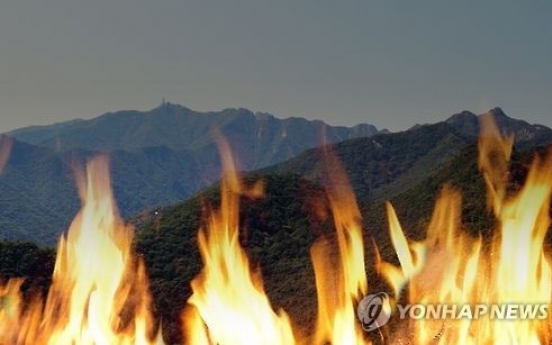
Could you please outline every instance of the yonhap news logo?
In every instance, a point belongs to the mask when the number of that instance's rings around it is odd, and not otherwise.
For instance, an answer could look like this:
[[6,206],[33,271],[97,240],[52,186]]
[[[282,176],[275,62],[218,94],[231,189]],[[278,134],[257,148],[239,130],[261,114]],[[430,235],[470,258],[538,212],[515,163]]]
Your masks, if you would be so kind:
[[388,293],[383,292],[373,294],[369,294],[360,301],[357,310],[357,316],[361,322],[362,328],[366,331],[372,331],[384,325],[389,321],[391,308],[390,306]]
[[[396,309],[394,314],[402,320],[406,319],[415,320],[476,320],[482,318],[486,318],[490,320],[545,320],[549,318],[550,310],[550,305],[547,303],[535,303],[531,304],[515,303],[489,304],[478,303],[470,304],[453,304],[439,303],[437,304],[397,304]],[[362,327],[365,331],[372,331],[385,325],[391,317],[392,311],[388,294],[384,292],[370,294],[363,298],[360,302],[357,309],[357,316],[361,323]]]

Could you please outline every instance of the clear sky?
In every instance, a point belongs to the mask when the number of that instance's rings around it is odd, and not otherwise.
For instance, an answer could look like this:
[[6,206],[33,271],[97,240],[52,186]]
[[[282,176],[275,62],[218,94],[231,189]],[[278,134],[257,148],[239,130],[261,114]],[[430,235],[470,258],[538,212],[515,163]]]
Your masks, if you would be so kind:
[[552,0],[517,1],[503,0],[482,1],[304,0],[134,0],[1,0],[0,8],[0,132],[33,124],[47,124],[75,118],[92,118],[105,112],[126,109],[147,110],[156,107],[164,99],[198,110],[217,110],[233,107],[269,112],[279,117],[297,116],[322,119],[331,124],[351,125],[364,122],[396,131],[421,123],[437,122],[463,109],[480,112],[499,105],[510,116],[552,126]]

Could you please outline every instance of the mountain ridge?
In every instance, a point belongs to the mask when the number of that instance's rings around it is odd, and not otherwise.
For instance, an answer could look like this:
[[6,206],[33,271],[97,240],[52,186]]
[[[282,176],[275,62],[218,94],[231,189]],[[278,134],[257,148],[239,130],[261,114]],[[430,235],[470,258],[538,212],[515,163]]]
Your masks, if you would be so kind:
[[[244,158],[245,169],[256,168],[289,158],[301,150],[319,145],[324,134],[329,142],[335,142],[357,137],[374,135],[379,132],[375,125],[361,124],[352,127],[338,126],[331,126],[320,120],[309,120],[298,117],[280,119],[268,113],[256,113],[244,108],[229,108],[216,112],[198,112],[177,104],[165,103],[146,112],[133,110],[106,113],[90,120],[79,120],[47,126],[22,128],[6,133],[17,139],[36,145],[49,147],[62,151],[78,148],[84,148],[94,150],[111,150],[120,149],[130,151],[149,146],[166,146],[175,150],[185,149],[194,151],[203,149],[215,143],[215,139],[211,132],[215,126],[236,146],[247,146],[253,148],[253,156],[247,150],[242,150],[241,154]],[[269,148],[276,148],[274,155]]]
[[[115,197],[123,216],[130,217],[147,209],[169,205],[188,198],[217,181],[220,175],[221,162],[215,140],[207,134],[192,132],[194,147],[177,149],[147,141],[147,145],[128,150],[117,147],[103,150],[80,147],[61,149],[59,142],[51,141],[49,146],[34,145],[14,139],[13,149],[0,180],[0,238],[32,240],[52,246],[74,216],[79,204],[71,168],[76,164],[82,166],[87,158],[96,154],[110,154],[112,180]],[[420,126],[398,133],[381,133],[368,137],[359,137],[334,143],[327,141],[342,160],[354,188],[367,201],[379,201],[391,198],[418,183],[431,171],[437,169],[448,159],[476,140],[473,134],[479,128],[472,124],[477,115],[465,112],[438,123]],[[318,128],[307,133],[303,126],[283,126],[281,121],[270,114],[262,113],[254,114],[247,110],[234,109],[229,113],[217,113],[223,120],[221,131],[228,139],[239,163],[238,169],[245,171],[257,171],[281,174],[297,174],[318,183],[325,178],[320,172],[324,161],[322,151],[307,146],[319,144]],[[551,142],[552,130],[545,128],[535,128],[521,120],[511,119],[504,114],[499,125],[527,134],[520,143],[524,145],[545,144]],[[253,117],[265,122],[264,127],[254,127]],[[125,113],[130,119],[142,116],[140,112]],[[89,122],[77,120],[67,126],[81,126]],[[117,113],[111,113],[100,121],[117,117]],[[302,119],[301,124],[324,123]],[[165,105],[172,110],[182,106]],[[55,124],[54,128],[63,128],[64,124]],[[171,112],[165,112],[163,116],[172,117]],[[233,121],[244,117],[247,122]],[[284,128],[287,135],[282,136]]]
[[540,124],[531,124],[521,119],[510,118],[500,107],[495,107],[484,113],[478,115],[466,110],[451,116],[444,121],[452,126],[460,133],[469,137],[479,137],[479,129],[480,117],[489,115],[493,117],[498,126],[504,133],[515,137],[516,144],[520,149],[525,149],[535,145],[546,145],[552,142],[552,129]]

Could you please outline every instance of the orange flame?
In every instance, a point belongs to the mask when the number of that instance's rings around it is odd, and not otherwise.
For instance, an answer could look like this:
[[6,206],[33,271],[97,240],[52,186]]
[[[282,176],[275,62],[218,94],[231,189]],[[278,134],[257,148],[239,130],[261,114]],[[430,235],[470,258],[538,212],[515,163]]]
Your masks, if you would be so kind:
[[[537,158],[531,168],[524,187],[515,195],[507,195],[508,162],[512,151],[513,138],[502,136],[490,116],[482,116],[479,164],[488,188],[487,202],[489,207],[498,220],[497,234],[485,244],[481,237],[472,237],[462,230],[460,192],[446,186],[437,201],[426,240],[422,242],[408,244],[393,212],[390,212],[391,235],[402,266],[402,275],[397,275],[397,268],[387,263],[382,265],[382,271],[398,294],[408,281],[409,303],[476,306],[474,305],[501,306],[511,304],[533,306],[538,305],[549,306],[552,298],[552,273],[549,260],[543,248],[545,235],[550,225],[549,211],[552,188],[552,154],[543,160]],[[550,344],[550,316],[544,313],[541,318],[526,319],[522,317],[509,320],[487,315],[480,318],[442,319],[423,319],[412,321],[408,330],[397,337],[420,344]],[[419,269],[413,270],[414,265],[409,253],[420,246],[425,253],[425,260]]]
[[132,257],[132,229],[124,225],[118,215],[111,193],[107,159],[100,157],[90,161],[87,167],[86,182],[79,186],[83,202],[83,207],[73,222],[66,236],[60,239],[52,283],[44,308],[38,300],[26,308],[22,307],[18,289],[21,281],[10,281],[2,294],[10,301],[7,308],[1,307],[0,344],[107,344],[163,344],[160,335],[153,340],[153,322],[148,310],[150,302],[143,264]]
[[513,136],[503,136],[500,132],[491,113],[487,113],[480,117],[481,127],[479,142],[479,165],[487,186],[487,203],[497,216],[500,212],[500,207],[505,197],[506,182],[509,168],[508,163],[511,157],[514,140]]
[[219,147],[222,155],[225,172],[222,179],[221,192],[221,205],[219,210],[213,210],[209,217],[207,227],[200,229],[198,236],[199,247],[204,265],[203,271],[191,283],[193,293],[188,302],[192,305],[183,315],[188,343],[192,345],[207,344],[286,344],[293,345],[295,341],[290,321],[286,313],[281,311],[277,314],[273,311],[263,288],[260,272],[252,273],[247,255],[239,243],[239,195],[245,193],[259,194],[260,190],[258,186],[253,191],[245,191],[235,170],[228,145],[223,139],[219,137]]
[[[397,267],[376,257],[376,266],[394,290],[394,307],[405,298],[412,304],[452,306],[503,305],[550,306],[552,298],[552,267],[544,246],[546,233],[551,223],[549,212],[552,189],[552,155],[534,160],[523,188],[517,192],[508,191],[509,160],[512,153],[513,138],[502,135],[490,116],[482,116],[479,165],[488,190],[487,199],[488,208],[497,218],[496,232],[492,238],[471,235],[463,228],[461,213],[461,193],[447,184],[438,196],[425,241],[408,242],[392,204],[386,204],[391,240],[401,265]],[[161,334],[157,334],[149,311],[150,301],[144,264],[132,254],[132,229],[124,225],[118,215],[110,187],[107,159],[100,157],[89,162],[86,175],[80,176],[79,191],[84,205],[66,234],[60,239],[52,284],[46,301],[36,298],[27,303],[21,296],[22,279],[13,279],[0,287],[0,345],[107,344],[162,344]],[[260,271],[250,269],[251,264],[239,241],[239,200],[242,195],[261,196],[262,185],[245,188],[235,170],[228,143],[218,138],[225,171],[221,181],[221,207],[210,212],[206,226],[198,231],[198,242],[204,269],[191,283],[193,293],[182,316],[187,342],[192,345],[293,344],[308,342],[295,337],[290,320],[284,311],[274,312],[264,290]],[[336,231],[335,236],[322,236],[311,248],[319,304],[316,329],[312,337],[315,344],[369,344],[355,316],[354,307],[368,290],[364,257],[361,215],[350,184],[341,165],[333,153],[327,152],[328,183],[327,190]],[[528,319],[496,319],[486,314],[481,317],[423,318],[402,323],[394,338],[387,339],[394,343],[433,344],[549,344],[552,340],[552,315]],[[0,171],[8,158],[11,141],[0,140]]]
[[331,242],[324,238],[319,239],[311,249],[311,256],[315,273],[319,307],[317,328],[315,338],[315,344],[323,344],[329,341],[333,344],[365,344],[362,333],[355,315],[354,304],[360,300],[367,291],[367,284],[364,260],[361,217],[354,194],[344,170],[337,158],[332,152],[326,152],[329,183],[327,190],[337,235],[338,254],[333,251]]

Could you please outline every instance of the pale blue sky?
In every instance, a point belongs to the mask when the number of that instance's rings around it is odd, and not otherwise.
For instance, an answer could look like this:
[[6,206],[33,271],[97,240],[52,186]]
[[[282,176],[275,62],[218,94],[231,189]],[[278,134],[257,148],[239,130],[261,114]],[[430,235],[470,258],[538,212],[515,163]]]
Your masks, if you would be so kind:
[[231,0],[219,1],[135,0],[2,0],[0,4],[0,131],[35,124],[46,124],[79,117],[90,118],[105,112],[126,109],[148,110],[158,105],[162,98],[198,110],[218,110],[231,107],[242,107],[272,113],[279,117],[298,116],[323,119],[331,124],[352,125],[362,121],[393,130],[405,129],[417,123],[436,122],[464,109],[480,112],[499,105],[511,116],[552,126],[552,1],[421,1]]

